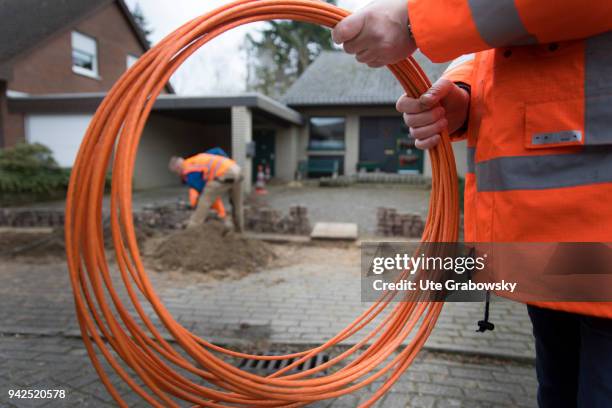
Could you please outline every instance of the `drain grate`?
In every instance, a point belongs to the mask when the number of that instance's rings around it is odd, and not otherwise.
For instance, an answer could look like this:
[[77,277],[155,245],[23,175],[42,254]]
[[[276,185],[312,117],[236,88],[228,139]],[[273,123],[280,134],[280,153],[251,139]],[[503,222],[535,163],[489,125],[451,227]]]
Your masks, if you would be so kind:
[[[241,369],[251,373],[264,376],[272,374],[298,360],[300,358],[289,358],[291,359],[277,360],[267,360],[245,359],[241,360],[239,367]],[[288,371],[287,374],[291,374],[311,369],[330,361],[330,356],[326,354],[318,354]],[[280,353],[271,352],[266,354],[260,353],[256,354],[260,356],[265,355],[272,356],[283,355]],[[327,368],[315,374],[320,375],[326,374]]]

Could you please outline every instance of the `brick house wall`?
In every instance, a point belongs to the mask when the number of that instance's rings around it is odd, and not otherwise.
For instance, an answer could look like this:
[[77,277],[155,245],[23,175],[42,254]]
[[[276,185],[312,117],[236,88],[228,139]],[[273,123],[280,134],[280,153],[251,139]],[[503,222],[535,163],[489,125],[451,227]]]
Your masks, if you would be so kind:
[[9,110],[7,115],[4,118],[4,141],[4,146],[0,146],[1,147],[10,147],[16,144],[25,140],[25,116],[21,113],[14,113]]
[[[5,135],[7,130],[8,107],[8,103],[6,93],[7,88],[7,84],[5,80],[0,80],[0,134]],[[0,147],[3,147],[1,143]]]
[[[12,78],[8,83],[8,90],[35,94],[104,92],[109,90],[115,82],[127,69],[127,54],[140,57],[145,51],[117,2],[113,2],[95,10],[72,26],[52,35],[36,47],[20,56],[14,61]],[[73,30],[94,38],[97,40],[99,78],[92,78],[74,73],[72,69],[72,49],[71,34]],[[22,114],[10,112],[4,119],[4,146],[11,146],[25,139],[24,119]]]
[[[45,40],[40,46],[19,58],[15,63],[13,69],[13,77],[8,86],[10,90],[36,94],[57,93],[101,92],[109,90],[114,83],[126,70],[126,60],[128,53],[139,57],[144,51],[118,4],[114,2],[96,10],[92,15],[87,16],[73,27],[69,27]],[[72,68],[72,57],[71,34],[73,29],[96,39],[98,44],[99,73],[100,79],[96,79],[73,73]]]

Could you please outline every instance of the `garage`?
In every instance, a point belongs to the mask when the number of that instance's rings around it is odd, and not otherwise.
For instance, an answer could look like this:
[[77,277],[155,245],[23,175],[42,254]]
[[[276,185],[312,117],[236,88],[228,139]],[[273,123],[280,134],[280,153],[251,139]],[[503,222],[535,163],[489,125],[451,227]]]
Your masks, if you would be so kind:
[[[299,113],[265,96],[258,94],[243,94],[235,96],[188,97],[173,95],[160,95],[148,120],[140,143],[134,175],[134,189],[141,190],[176,185],[179,181],[167,169],[168,159],[173,155],[186,157],[216,147],[222,147],[244,169],[247,181],[244,187],[250,191],[254,165],[263,161],[271,162],[275,176],[288,180],[292,178],[297,164],[298,134],[297,129],[303,122]],[[8,100],[11,111],[24,116],[26,140],[32,143],[41,143],[49,147],[62,167],[72,167],[84,134],[97,108],[103,99],[104,94],[71,94],[67,95],[15,95]],[[283,158],[283,164],[275,165],[274,154],[280,154]],[[255,139],[260,139],[262,146],[256,148]]]

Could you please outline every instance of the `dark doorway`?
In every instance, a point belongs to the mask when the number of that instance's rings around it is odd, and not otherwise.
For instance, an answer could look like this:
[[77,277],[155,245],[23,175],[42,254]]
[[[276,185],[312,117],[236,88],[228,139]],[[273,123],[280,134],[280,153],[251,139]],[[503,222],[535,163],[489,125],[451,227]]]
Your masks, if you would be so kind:
[[271,178],[275,176],[275,139],[276,135],[274,130],[264,129],[255,129],[253,132],[253,140],[255,143],[255,156],[252,161],[253,165],[252,178],[255,183],[257,176],[257,170],[259,165],[262,165],[265,170],[266,165],[269,165]]
[[383,172],[394,173],[423,173],[423,152],[414,148],[414,141],[410,139],[408,130],[400,117],[361,117],[360,122],[360,141],[358,170],[363,169],[367,171],[379,170]]

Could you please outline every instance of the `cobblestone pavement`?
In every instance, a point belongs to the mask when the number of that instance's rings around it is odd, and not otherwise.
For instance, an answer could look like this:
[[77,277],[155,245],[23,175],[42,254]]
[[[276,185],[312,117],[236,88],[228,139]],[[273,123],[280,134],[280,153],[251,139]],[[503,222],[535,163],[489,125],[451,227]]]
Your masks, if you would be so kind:
[[[306,344],[317,343],[332,336],[349,323],[369,305],[360,302],[359,249],[353,246],[342,248],[327,246],[275,246],[282,260],[267,270],[249,275],[239,280],[214,280],[205,275],[172,273],[150,273],[166,306],[181,323],[195,332],[225,342],[231,342],[245,337],[235,331],[248,326],[257,335],[275,343],[291,343]],[[78,334],[78,327],[73,317],[72,298],[65,266],[61,263],[50,265],[46,263],[37,265],[5,264],[0,275],[0,332],[27,334],[33,332]],[[491,319],[496,325],[495,332],[475,333],[476,322],[482,318],[483,303],[447,303],[435,330],[427,344],[431,348],[527,359],[534,356],[530,323],[524,305],[506,301],[497,301],[491,305]]]
[[[160,296],[173,315],[190,330],[213,341],[234,345],[256,346],[272,351],[277,344],[301,346],[320,343],[336,333],[357,316],[367,305],[360,303],[359,250],[355,247],[322,247],[278,246],[282,261],[265,270],[237,280],[217,280],[205,275],[172,273],[149,273]],[[531,328],[523,305],[500,300],[492,305],[492,320],[496,325],[495,332],[475,333],[476,321],[482,318],[482,303],[447,303],[432,335],[425,346],[427,350],[379,406],[387,407],[404,406],[534,406],[535,378],[532,364],[533,352]],[[70,392],[71,404],[96,406],[109,401],[90,366],[78,336],[67,272],[64,264],[57,261],[36,264],[4,263],[0,265],[0,347],[0,406],[5,403],[6,387],[17,386],[36,388],[61,385]],[[353,406],[362,393],[334,402],[332,406]]]
[[[313,224],[320,221],[329,222],[350,222],[358,224],[361,235],[373,235],[376,230],[376,211],[379,206],[395,208],[402,212],[413,212],[426,216],[429,204],[429,190],[419,187],[395,184],[360,184],[347,187],[320,187],[308,184],[301,187],[289,187],[285,185],[276,185],[268,186],[268,195],[256,197],[286,214],[290,206],[297,204],[308,207],[309,221]],[[152,204],[161,205],[176,203],[178,199],[187,199],[186,189],[181,187],[172,187],[168,188],[135,192],[133,196],[133,207],[135,211]],[[31,208],[62,209],[66,206],[64,201],[33,204]],[[108,208],[109,198],[105,197],[104,203]]]
[[[110,407],[116,405],[104,388],[90,363],[83,345],[80,339],[60,337],[5,336],[0,338],[0,406],[15,407]],[[535,407],[533,367],[523,364],[511,363],[500,360],[466,358],[438,353],[422,352],[414,363],[389,392],[376,406],[385,408],[408,407]],[[312,407],[353,408],[370,397],[380,383],[375,383],[361,391],[333,400],[312,404]],[[17,400],[8,398],[9,389],[27,389],[66,390],[65,399],[45,400]],[[111,380],[130,407],[145,407],[145,403],[114,375]]]
[[350,222],[358,224],[361,235],[373,235],[376,230],[376,207],[387,207],[396,208],[400,212],[413,212],[423,215],[427,214],[429,203],[429,190],[407,185],[390,185],[358,184],[347,187],[325,187],[307,186],[296,188],[284,186],[272,186],[268,187],[269,193],[263,198],[274,208],[285,212],[291,205],[299,204],[307,207],[311,223],[322,221],[327,222]]

